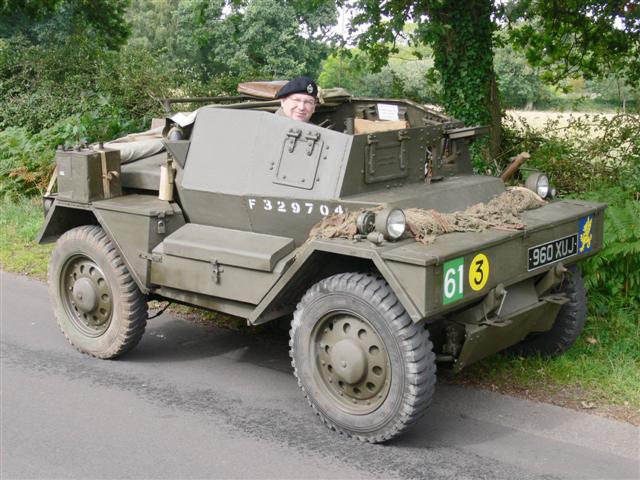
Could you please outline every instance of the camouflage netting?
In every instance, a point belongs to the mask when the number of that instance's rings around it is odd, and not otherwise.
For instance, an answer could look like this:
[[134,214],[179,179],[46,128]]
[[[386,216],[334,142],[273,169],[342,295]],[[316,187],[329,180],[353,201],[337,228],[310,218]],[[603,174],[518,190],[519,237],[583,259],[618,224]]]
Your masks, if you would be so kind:
[[[407,219],[408,233],[414,237],[416,241],[426,244],[432,243],[438,235],[454,232],[479,232],[491,228],[506,230],[519,230],[525,227],[520,214],[524,211],[540,207],[546,203],[543,199],[533,192],[525,188],[519,187],[513,187],[486,203],[478,203],[462,211],[450,213],[441,213],[432,209],[423,209],[413,208],[404,210]],[[357,234],[356,220],[363,210],[330,216],[324,219],[311,230],[310,238],[342,238],[353,239]],[[381,210],[377,208],[372,211]]]

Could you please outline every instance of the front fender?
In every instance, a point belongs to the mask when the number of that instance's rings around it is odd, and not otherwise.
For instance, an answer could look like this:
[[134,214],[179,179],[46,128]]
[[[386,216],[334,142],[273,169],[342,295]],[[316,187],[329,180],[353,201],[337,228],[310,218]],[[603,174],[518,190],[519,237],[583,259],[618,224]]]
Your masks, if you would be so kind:
[[[357,242],[341,239],[322,240],[317,238],[304,244],[296,255],[296,260],[252,312],[248,320],[252,324],[261,324],[290,312],[308,288],[321,279],[334,274],[351,271],[361,271],[374,267],[385,279],[413,321],[417,322],[423,319],[424,315],[416,305],[410,293],[401,286],[394,272],[390,269],[387,261],[383,260],[381,253],[385,248],[374,245],[367,241]],[[387,245],[394,248],[401,242]]]
[[79,204],[68,202],[61,202],[56,199],[48,210],[45,217],[43,224],[36,238],[37,243],[42,244],[55,242],[62,234],[69,230],[82,225],[99,224],[90,206],[85,204]]

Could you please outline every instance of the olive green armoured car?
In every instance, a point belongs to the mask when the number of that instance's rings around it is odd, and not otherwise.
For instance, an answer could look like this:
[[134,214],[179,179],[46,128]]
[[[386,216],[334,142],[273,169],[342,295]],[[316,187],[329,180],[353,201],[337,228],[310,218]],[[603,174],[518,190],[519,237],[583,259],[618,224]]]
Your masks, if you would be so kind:
[[[290,319],[290,353],[297,382],[316,413],[328,427],[367,442],[383,442],[405,431],[423,415],[434,393],[436,365],[456,371],[490,354],[507,349],[522,354],[557,355],[572,346],[585,322],[586,294],[578,263],[602,248],[605,205],[575,200],[551,201],[540,207],[522,212],[521,228],[455,232],[437,236],[430,243],[418,242],[405,228],[405,209],[416,208],[455,213],[504,193],[506,188],[501,178],[473,174],[468,146],[484,129],[465,127],[461,122],[409,101],[351,97],[343,91],[326,92],[309,124],[275,114],[280,102],[257,94],[202,107],[186,121],[166,119],[159,152],[125,164],[123,150],[104,147],[57,150],[57,191],[44,197],[46,218],[38,241],[57,242],[50,261],[49,289],[57,321],[70,343],[82,352],[100,358],[115,358],[134,348],[144,334],[148,300],[169,300],[244,318],[251,325]],[[348,213],[358,213],[350,237],[310,235],[313,227],[326,218],[347,218]]]

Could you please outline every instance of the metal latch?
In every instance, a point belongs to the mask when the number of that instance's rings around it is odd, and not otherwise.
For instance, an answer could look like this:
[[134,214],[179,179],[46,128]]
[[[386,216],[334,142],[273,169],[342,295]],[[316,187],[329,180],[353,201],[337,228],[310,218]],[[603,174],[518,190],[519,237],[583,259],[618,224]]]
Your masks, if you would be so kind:
[[288,138],[287,143],[288,141],[288,150],[290,154],[294,151],[297,139],[301,136],[302,132],[300,129],[295,129],[291,128],[286,134]]
[[305,139],[307,140],[307,147],[306,152],[307,156],[311,156],[313,152],[316,143],[319,139],[320,137],[320,133],[316,132],[309,132],[305,135]]
[[164,212],[160,212],[157,216],[157,233],[160,234],[165,234],[166,232],[165,214]]
[[218,284],[220,283],[220,275],[225,271],[216,259],[215,259],[210,262],[212,266],[212,277],[215,283]]
[[407,156],[406,151],[405,140],[408,140],[410,138],[407,131],[403,130],[398,133],[398,140],[400,143],[400,154],[399,152],[400,168],[401,170],[405,170],[407,167]]
[[369,175],[375,175],[375,170],[374,166],[375,164],[376,150],[376,146],[378,142],[376,135],[369,134],[367,137],[368,151],[368,157]]

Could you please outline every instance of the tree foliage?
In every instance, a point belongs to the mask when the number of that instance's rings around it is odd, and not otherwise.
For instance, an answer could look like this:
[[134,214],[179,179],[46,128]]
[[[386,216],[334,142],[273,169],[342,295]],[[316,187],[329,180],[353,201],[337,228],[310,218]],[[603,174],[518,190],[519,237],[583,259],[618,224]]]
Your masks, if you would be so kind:
[[331,27],[336,24],[337,12],[335,2],[326,0],[303,1],[299,0],[278,1],[274,0],[192,0],[186,1],[164,0],[160,1],[144,0],[134,0],[132,11],[133,43],[146,45],[180,67],[198,81],[206,84],[217,83],[221,90],[234,90],[237,82],[246,80],[284,78],[302,74],[317,76],[322,61],[330,51],[327,42],[331,36]]
[[549,101],[550,91],[540,77],[538,70],[531,67],[527,62],[525,57],[508,45],[495,49],[494,66],[498,81],[502,104],[507,108],[529,108]]
[[501,10],[508,22],[511,43],[523,49],[530,64],[544,68],[543,78],[550,83],[557,83],[568,77],[581,75],[586,78],[601,77],[612,73],[635,82],[640,81],[640,7],[637,2],[629,0],[511,0]]
[[8,38],[20,35],[32,44],[65,45],[70,39],[89,38],[109,50],[116,50],[124,44],[129,34],[129,28],[125,18],[125,13],[129,0],[3,0],[0,6],[0,38]]
[[359,96],[370,96],[386,98],[404,98],[423,103],[440,103],[440,83],[427,76],[433,66],[433,60],[428,55],[417,57],[411,48],[406,46],[399,48],[398,54],[391,57],[388,65],[383,66],[378,72],[373,71],[370,57],[356,48],[352,49],[341,49],[327,57],[322,66],[322,72],[318,78],[319,84],[323,87],[343,87],[353,94]]
[[[553,0],[513,0],[505,3],[488,0],[473,0],[465,2],[450,0],[394,0],[386,2],[377,2],[369,0],[355,0],[349,4],[354,14],[352,31],[359,39],[359,46],[370,54],[378,67],[383,66],[390,54],[398,51],[398,43],[406,38],[415,44],[429,44],[433,48],[435,65],[442,82],[442,100],[447,111],[468,123],[490,123],[492,128],[491,151],[495,154],[498,146],[500,129],[500,107],[496,84],[496,73],[493,67],[494,33],[498,25],[509,25],[509,34],[506,40],[524,51],[530,66],[544,68],[544,80],[550,83],[557,83],[571,75],[583,75],[588,78],[613,73],[624,75],[631,81],[640,78],[640,10],[635,2],[622,0],[615,1],[597,0],[570,0],[564,3]],[[415,22],[418,26],[413,35],[404,35],[405,22]],[[503,84],[517,80],[512,76],[503,80]],[[521,91],[520,95],[526,97],[535,93]]]
[[404,36],[404,28],[407,21],[415,22],[417,27],[408,39],[415,44],[427,44],[432,47],[435,66],[442,83],[441,100],[447,112],[471,125],[476,124],[491,125],[492,150],[496,153],[500,140],[500,108],[493,66],[493,32],[495,27],[491,17],[493,6],[491,0],[471,0],[465,3],[454,0],[372,2],[368,0],[356,1],[357,14],[354,18],[354,25],[369,25],[363,33],[359,35],[359,46],[370,54],[378,66],[382,65],[390,53],[398,52],[397,41]]

